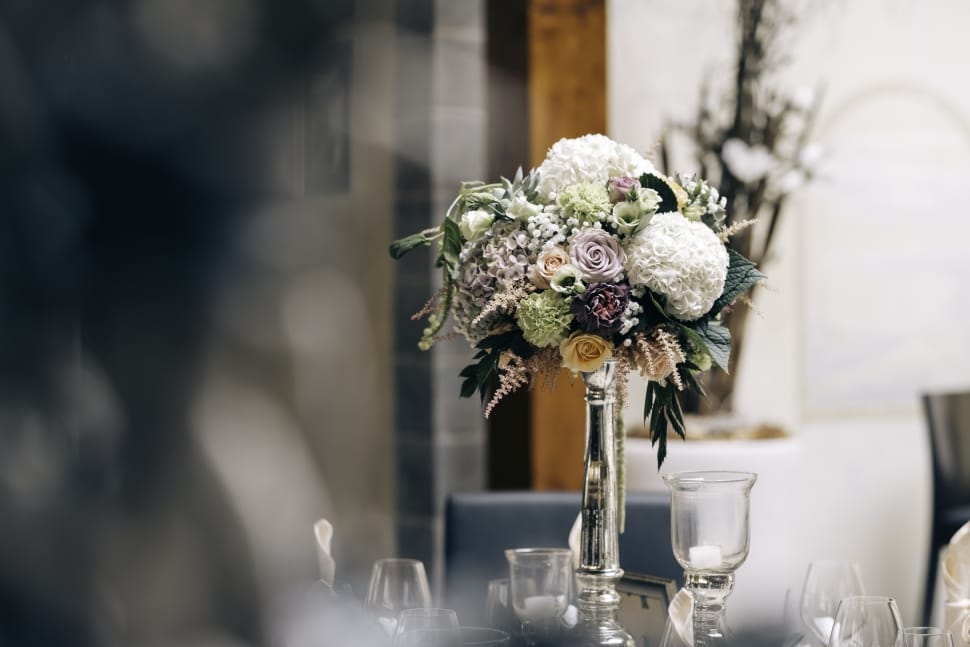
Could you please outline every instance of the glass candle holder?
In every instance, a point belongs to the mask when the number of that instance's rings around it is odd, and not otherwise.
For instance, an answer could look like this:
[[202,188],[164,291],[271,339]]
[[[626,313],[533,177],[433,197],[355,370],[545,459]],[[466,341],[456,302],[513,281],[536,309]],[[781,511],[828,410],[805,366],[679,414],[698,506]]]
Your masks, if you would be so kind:
[[572,552],[567,548],[521,548],[504,551],[509,564],[510,600],[512,609],[521,623],[523,636],[528,643],[533,644],[558,632],[561,619],[569,604],[572,574]]
[[667,474],[664,479],[671,491],[671,530],[673,551],[676,559],[685,570],[685,586],[690,592],[694,600],[693,623],[694,644],[698,646],[724,645],[728,643],[728,632],[725,620],[725,603],[734,586],[734,572],[746,559],[750,543],[749,502],[751,489],[757,479],[757,474],[744,472],[711,471]]

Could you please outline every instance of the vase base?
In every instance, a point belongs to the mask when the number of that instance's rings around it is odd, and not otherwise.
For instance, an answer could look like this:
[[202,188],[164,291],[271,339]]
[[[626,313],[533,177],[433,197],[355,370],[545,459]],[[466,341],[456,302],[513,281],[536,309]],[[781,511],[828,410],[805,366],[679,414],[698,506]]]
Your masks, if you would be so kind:
[[630,634],[625,631],[614,621],[608,621],[602,624],[588,623],[581,622],[574,630],[572,639],[569,641],[570,647],[636,647],[636,643]]

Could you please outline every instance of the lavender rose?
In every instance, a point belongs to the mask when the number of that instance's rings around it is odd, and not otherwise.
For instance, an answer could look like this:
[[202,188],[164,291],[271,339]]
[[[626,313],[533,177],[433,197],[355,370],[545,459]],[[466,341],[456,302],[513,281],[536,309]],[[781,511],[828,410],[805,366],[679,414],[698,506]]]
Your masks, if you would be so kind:
[[635,188],[639,188],[639,182],[636,178],[625,176],[623,177],[613,177],[609,179],[607,189],[608,189],[610,202],[614,204],[628,199],[629,192]]
[[603,229],[589,228],[576,235],[569,247],[569,255],[573,265],[578,268],[587,282],[599,282],[616,281],[622,276],[626,259],[626,255],[616,239]]
[[571,305],[571,309],[582,330],[608,338],[620,330],[623,324],[622,317],[629,303],[629,286],[611,283],[598,283],[589,287],[586,291],[575,298]]

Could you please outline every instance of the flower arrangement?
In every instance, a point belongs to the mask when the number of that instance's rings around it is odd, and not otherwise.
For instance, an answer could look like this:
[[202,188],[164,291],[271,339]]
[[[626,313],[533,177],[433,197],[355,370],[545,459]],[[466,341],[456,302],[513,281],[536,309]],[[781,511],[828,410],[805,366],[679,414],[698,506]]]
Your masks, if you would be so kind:
[[394,242],[389,250],[395,259],[418,246],[438,243],[436,266],[443,270],[443,287],[416,316],[429,318],[419,346],[428,350],[439,337],[447,320],[477,350],[473,363],[463,370],[462,397],[480,393],[486,416],[505,395],[540,380],[547,384],[565,367],[574,372],[593,372],[611,357],[619,363],[619,376],[636,369],[649,380],[644,411],[661,464],[665,458],[668,426],[683,438],[685,433],[679,392],[702,390],[696,376],[714,366],[727,370],[731,337],[719,321],[719,313],[764,277],[754,265],[725,244],[748,223],[725,227],[726,201],[705,180],[687,175],[668,177],[632,148],[601,135],[588,135],[555,143],[538,169],[496,183],[466,182],[440,225]]

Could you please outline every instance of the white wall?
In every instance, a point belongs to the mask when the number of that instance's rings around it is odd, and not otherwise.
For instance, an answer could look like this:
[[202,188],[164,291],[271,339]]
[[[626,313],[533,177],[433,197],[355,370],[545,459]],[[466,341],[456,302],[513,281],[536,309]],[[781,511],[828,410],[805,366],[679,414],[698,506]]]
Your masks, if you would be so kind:
[[[777,261],[764,268],[772,286],[757,297],[762,316],[753,319],[739,375],[737,409],[750,417],[781,422],[796,435],[801,446],[801,482],[788,494],[797,524],[795,570],[801,574],[810,558],[837,557],[859,560],[870,592],[896,595],[906,622],[915,623],[920,605],[929,519],[929,455],[917,397],[923,390],[969,386],[970,338],[961,327],[970,294],[963,277],[970,275],[970,262],[963,253],[970,230],[960,196],[970,177],[970,88],[963,82],[970,46],[962,31],[970,21],[970,6],[958,1],[904,2],[811,2],[792,43],[796,60],[782,78],[788,88],[824,86],[825,95],[816,135],[826,151],[817,180],[792,200],[780,235]],[[733,40],[733,3],[611,0],[608,19],[610,135],[643,149],[650,149],[667,117],[690,118],[703,73],[726,79]]]

